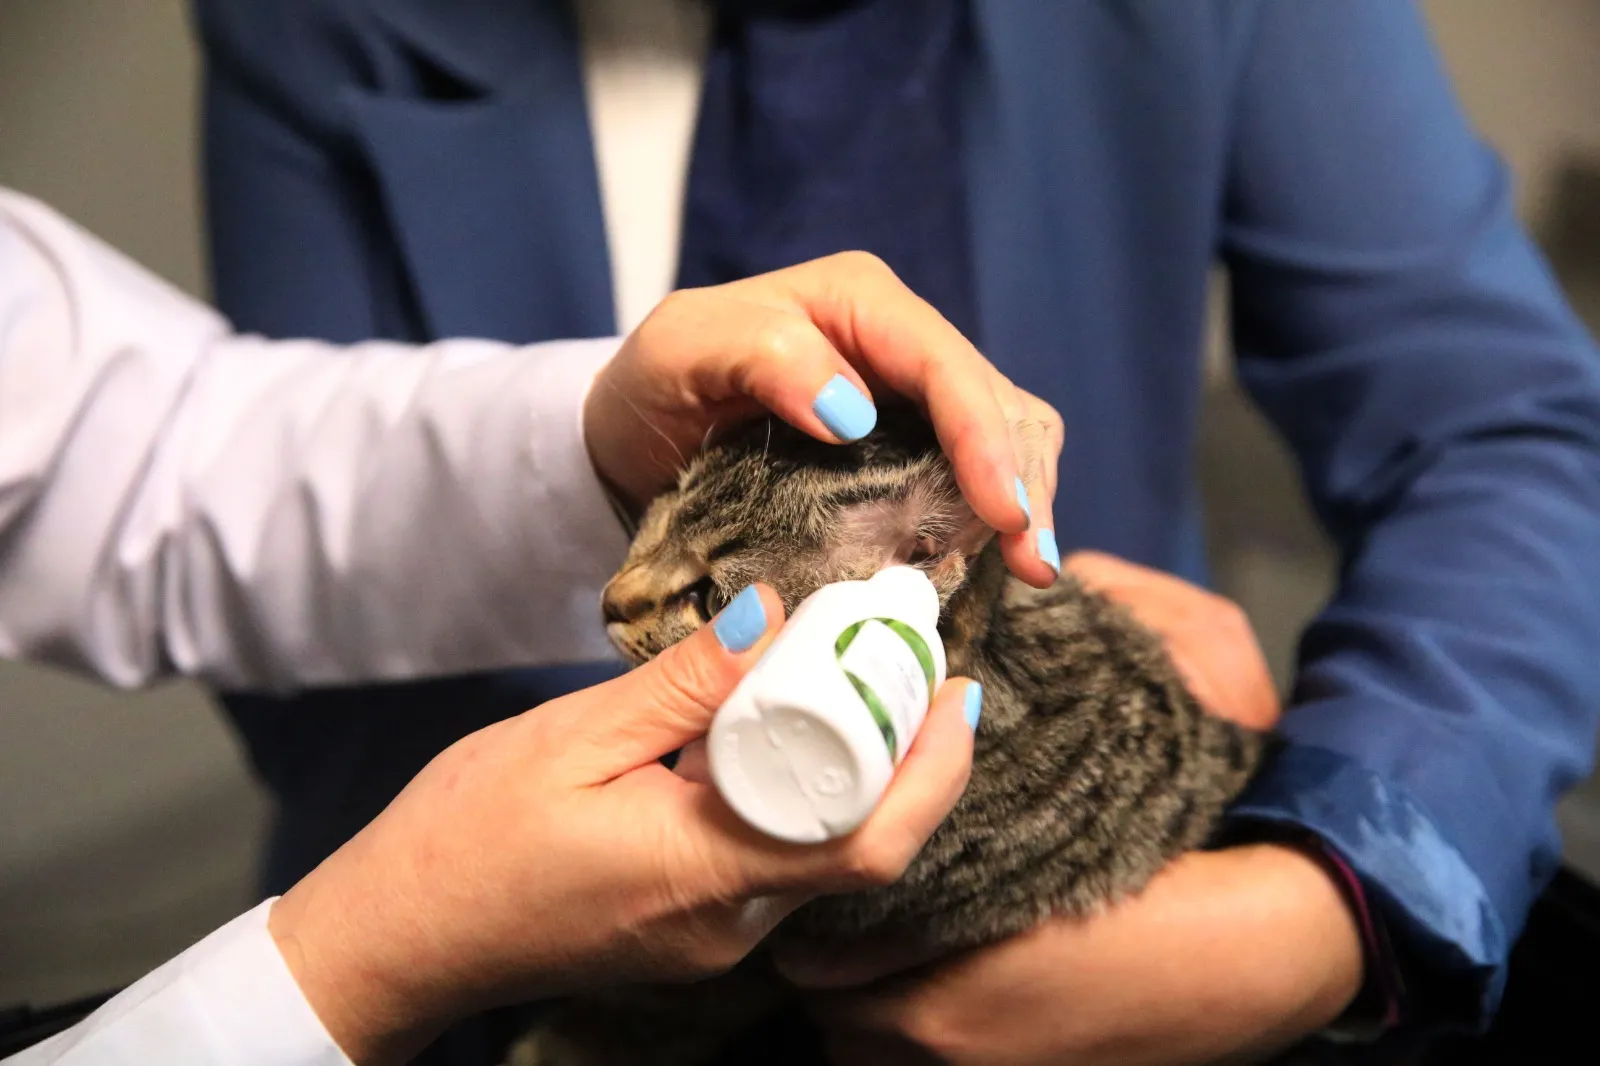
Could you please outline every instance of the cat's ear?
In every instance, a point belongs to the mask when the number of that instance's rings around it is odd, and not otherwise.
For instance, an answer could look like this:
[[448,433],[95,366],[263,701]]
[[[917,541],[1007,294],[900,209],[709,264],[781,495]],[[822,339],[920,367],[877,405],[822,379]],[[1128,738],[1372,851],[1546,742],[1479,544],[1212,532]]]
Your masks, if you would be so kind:
[[978,555],[994,532],[979,519],[947,478],[931,476],[914,479],[889,495],[845,506],[838,516],[833,547],[836,560],[877,567],[909,563],[923,568],[936,575],[947,571],[958,580],[968,561]]

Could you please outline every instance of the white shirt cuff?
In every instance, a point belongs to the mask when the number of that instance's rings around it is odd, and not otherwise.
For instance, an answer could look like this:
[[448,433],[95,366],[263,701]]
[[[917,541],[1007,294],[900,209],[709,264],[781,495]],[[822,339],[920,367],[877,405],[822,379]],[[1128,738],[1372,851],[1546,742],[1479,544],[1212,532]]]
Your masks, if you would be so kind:
[[273,900],[268,900],[224,926],[119,994],[78,1025],[5,1061],[6,1066],[107,1066],[135,1063],[163,1063],[210,1066],[352,1066],[305,1000],[266,927]]

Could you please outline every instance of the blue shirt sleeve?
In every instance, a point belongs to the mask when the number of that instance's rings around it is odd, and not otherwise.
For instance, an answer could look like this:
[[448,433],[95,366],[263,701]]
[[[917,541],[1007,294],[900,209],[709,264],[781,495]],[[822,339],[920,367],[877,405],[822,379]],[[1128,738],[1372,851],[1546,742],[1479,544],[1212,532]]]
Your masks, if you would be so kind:
[[1342,553],[1338,592],[1303,637],[1296,690],[1283,727],[1292,747],[1240,803],[1238,814],[1299,825],[1316,832],[1356,870],[1426,998],[1412,1004],[1414,1023],[1483,1026],[1498,1002],[1509,946],[1560,858],[1553,809],[1560,794],[1590,769],[1600,696],[1600,358],[1515,218],[1507,171],[1464,121],[1414,3],[1393,0],[1261,4],[1238,84],[1222,246],[1232,279],[1235,338],[1242,381],[1297,454],[1311,502]]

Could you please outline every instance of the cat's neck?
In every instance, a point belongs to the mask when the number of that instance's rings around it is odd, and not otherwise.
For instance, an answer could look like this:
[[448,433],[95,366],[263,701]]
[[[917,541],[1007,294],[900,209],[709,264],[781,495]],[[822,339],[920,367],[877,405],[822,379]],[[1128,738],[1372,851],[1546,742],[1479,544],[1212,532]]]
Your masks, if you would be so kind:
[[969,566],[967,577],[961,588],[948,600],[940,628],[945,643],[950,673],[966,676],[977,676],[988,671],[984,669],[989,634],[996,614],[1001,608],[1009,573],[996,540],[992,540]]

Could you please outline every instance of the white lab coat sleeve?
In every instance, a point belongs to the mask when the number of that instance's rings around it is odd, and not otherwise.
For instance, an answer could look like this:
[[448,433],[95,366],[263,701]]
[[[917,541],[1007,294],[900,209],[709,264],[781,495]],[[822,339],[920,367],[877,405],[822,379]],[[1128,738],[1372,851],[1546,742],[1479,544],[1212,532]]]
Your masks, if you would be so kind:
[[377,342],[348,347],[236,335],[220,315],[173,290],[36,201],[0,189],[0,657],[43,659],[129,687],[171,672],[197,676],[220,688],[273,690],[610,658],[598,612],[600,588],[625,554],[626,535],[590,465],[580,427],[582,400],[618,340],[554,342],[522,348],[464,339],[420,348]]
[[3,1061],[5,1066],[123,1066],[127,1064],[183,1064],[187,1066],[351,1066],[301,993],[267,929],[271,900],[240,916],[120,993],[76,1026]]

